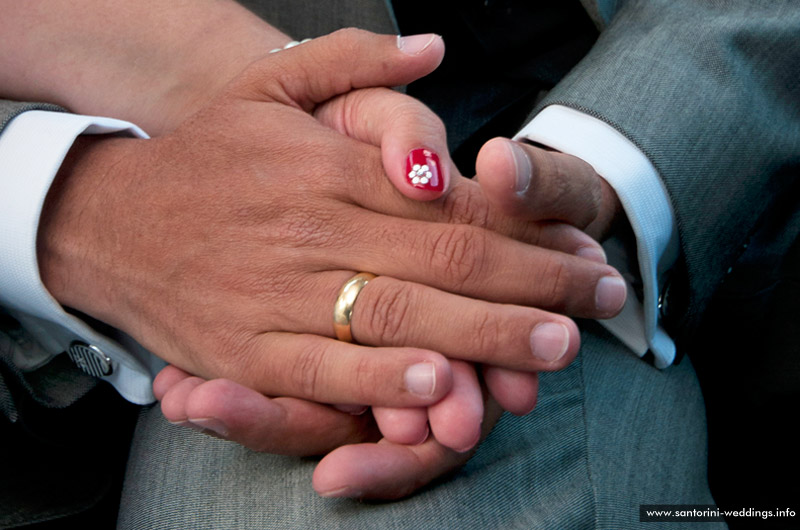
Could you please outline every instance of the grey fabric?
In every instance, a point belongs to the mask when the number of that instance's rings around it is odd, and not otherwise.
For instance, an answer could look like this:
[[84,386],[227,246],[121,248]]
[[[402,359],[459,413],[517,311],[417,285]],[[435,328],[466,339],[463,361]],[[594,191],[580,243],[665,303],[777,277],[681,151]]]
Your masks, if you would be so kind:
[[15,319],[3,312],[0,307],[0,410],[13,422],[18,419],[11,386],[41,406],[55,409],[68,407],[97,385],[97,380],[83,372],[63,355],[51,362],[34,370],[21,370],[14,364],[14,359],[26,354],[43,350],[34,337],[29,334]]
[[[74,405],[97,385],[97,381],[79,370],[63,355],[37,370],[22,373],[11,361],[16,349],[29,350],[36,347],[35,341],[11,318],[0,311],[0,423],[0,455],[4,455],[3,471],[0,475],[0,528],[8,528],[57,518],[82,511],[96,504],[109,489],[110,478],[106,466],[86,465],[94,457],[105,453],[93,449],[91,444],[80,443],[72,446],[76,439],[85,442],[92,430],[78,428],[76,433],[69,430],[78,426],[69,420],[75,413]],[[110,433],[104,431],[105,441],[111,440]],[[52,416],[58,409],[58,418]],[[65,424],[69,427],[65,430],[60,428]]]
[[[638,528],[638,503],[712,502],[705,484],[705,441],[702,402],[689,361],[661,373],[621,351],[621,346],[594,325],[585,332],[582,359],[562,373],[544,375],[539,409],[528,418],[505,417],[465,469],[451,481],[396,504],[366,504],[317,498],[310,490],[310,461],[254,454],[233,445],[169,426],[154,408],[142,414],[128,475],[120,521],[121,528],[304,527]],[[797,65],[800,61],[797,3],[786,0],[602,0],[591,13],[609,24],[594,49],[545,101],[575,107],[607,120],[644,149],[663,176],[678,217],[684,262],[672,281],[684,284],[689,299],[674,329],[686,337],[697,324],[709,298],[754,226],[795,173],[786,170],[800,151]],[[296,38],[319,35],[341,26],[354,25],[385,32],[393,30],[391,17],[382,9],[383,2],[320,2],[299,17],[296,6],[310,4],[285,0],[268,6],[279,11],[266,17]],[[0,129],[11,116],[37,105],[0,102]],[[267,15],[267,3],[253,9]],[[673,522],[663,528],[681,528]]]
[[[707,354],[693,356],[706,401],[710,445],[709,472],[710,484],[718,506],[792,506],[800,514],[800,455],[797,450],[800,442],[795,423],[785,419],[796,417],[800,405],[800,302],[800,238],[785,229],[800,224],[800,178],[792,189],[786,190],[779,204],[770,207],[770,219],[751,237],[747,248],[732,268],[708,308],[700,331],[695,338],[693,349]],[[715,361],[721,355],[725,356],[725,364]],[[745,521],[739,527],[747,528]]]
[[21,102],[5,100],[0,99],[0,133],[13,118],[22,113],[31,110],[63,111],[63,108],[53,104],[45,103]]
[[[689,360],[662,373],[626,352],[620,343],[593,324],[588,324],[582,356],[565,371],[542,375],[540,400],[534,413],[522,418],[505,415],[465,468],[448,481],[397,503],[372,503],[320,498],[311,489],[312,460],[257,454],[235,445],[166,423],[157,406],[142,412],[132,448],[118,523],[120,529],[366,528],[407,529],[434,528],[481,529],[538,529],[639,528],[639,503],[713,503],[705,483],[706,445],[703,401]],[[669,522],[661,527],[675,529],[692,527]]]
[[607,21],[604,17],[605,13],[600,12],[600,7],[595,0],[580,0],[581,4],[588,14],[597,28],[601,30],[605,28]]
[[713,293],[745,245],[748,235],[769,210],[771,203],[799,177],[800,144],[800,2],[789,0],[734,0],[718,1],[678,0],[600,0],[600,13],[611,14],[611,22],[589,54],[549,95],[542,105],[565,104],[607,121],[642,148],[662,176],[675,209],[681,242],[682,260],[671,283],[686,301],[673,306],[672,331],[687,343]]
[[243,0],[239,2],[295,39],[311,38],[323,35],[345,27],[355,27],[381,33],[396,33],[397,29],[392,14],[387,5],[387,0],[316,0],[299,2],[295,0]]

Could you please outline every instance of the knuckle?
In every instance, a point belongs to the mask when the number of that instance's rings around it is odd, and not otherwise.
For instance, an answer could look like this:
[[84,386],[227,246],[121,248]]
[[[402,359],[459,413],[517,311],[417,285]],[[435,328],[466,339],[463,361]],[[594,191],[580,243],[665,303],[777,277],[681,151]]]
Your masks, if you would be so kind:
[[567,166],[559,161],[553,161],[552,166],[552,172],[554,176],[552,181],[553,185],[553,195],[552,199],[557,203],[560,204],[569,199],[571,192],[571,181]]
[[370,33],[364,30],[353,27],[338,29],[330,35],[334,41],[342,50],[346,51],[355,52],[364,40]]
[[412,297],[410,285],[399,282],[395,285],[380,287],[380,281],[373,289],[372,296],[366,299],[367,305],[364,309],[364,313],[368,315],[368,326],[375,341],[383,345],[404,344],[407,336],[408,322],[407,322],[412,304]]
[[[571,289],[571,278],[570,270],[566,263],[560,258],[555,256],[551,256],[541,270],[539,277],[539,285],[543,286],[540,294],[541,300],[538,302],[544,307],[555,309],[564,309]],[[576,292],[580,290],[576,288]]]
[[443,199],[442,208],[446,221],[452,224],[462,224],[469,225],[481,228],[485,228],[489,226],[490,211],[489,204],[484,196],[480,191],[478,187],[472,186],[457,186]]
[[586,212],[586,223],[582,228],[599,217],[603,201],[603,181],[601,177],[595,173],[593,168],[581,160],[578,161],[585,166],[584,171],[589,175],[588,193],[591,197]]
[[425,104],[418,100],[404,94],[400,94],[391,92],[387,89],[378,89],[392,96],[395,101],[392,102],[392,116],[393,120],[401,123],[405,123],[408,127],[412,127],[418,136],[423,137],[437,138],[446,141],[446,128],[443,121],[431,110]]
[[[558,215],[580,228],[585,228],[597,215],[602,193],[602,188],[598,179],[585,179],[582,175],[589,175],[594,172],[593,168],[585,162],[570,155],[558,153],[549,155],[547,166],[549,175],[547,187],[548,200],[553,206]],[[576,211],[575,204],[581,204],[580,208]]]
[[[550,209],[558,210],[558,207],[567,196],[570,188],[570,176],[558,153],[536,150],[533,156],[533,173],[532,180],[537,184],[529,189],[537,191],[531,199],[540,200],[545,200],[551,205]],[[554,209],[553,205],[557,205]]]
[[486,252],[487,248],[487,242],[485,233],[472,227],[463,225],[444,225],[435,236],[430,247],[431,272],[447,283],[453,284],[458,288],[477,282],[482,274],[487,262]]
[[305,345],[296,353],[289,371],[289,381],[292,391],[304,397],[316,400],[320,397],[320,391],[322,387],[322,379],[324,372],[323,367],[326,354],[326,347],[316,343]]
[[[381,156],[380,150],[372,146],[366,145],[353,141],[344,155],[344,163],[339,170],[337,185],[352,201],[381,192],[391,185],[386,175]],[[357,174],[360,178],[352,178]]]
[[504,341],[504,327],[497,315],[487,311],[477,316],[473,324],[473,328],[478,341],[479,352],[494,355],[502,350]]
[[304,249],[311,248],[328,248],[337,242],[337,232],[334,228],[337,224],[337,215],[320,207],[314,207],[312,202],[309,208],[298,208],[289,216],[285,217],[270,235],[278,245],[287,247]]
[[338,108],[333,120],[336,130],[343,131],[350,137],[357,137],[359,127],[363,122],[363,118],[365,114],[365,110],[369,104],[371,96],[376,89],[368,88],[349,92],[333,100]]
[[542,207],[546,206],[557,215],[570,197],[572,173],[565,162],[563,154],[540,150],[532,152],[532,182],[536,183],[528,188],[535,193],[527,197],[533,202],[535,207]]
[[359,402],[370,402],[372,399],[372,390],[375,384],[375,374],[372,361],[369,357],[363,356],[356,361],[353,370],[350,375],[353,382],[354,399]]
[[[236,378],[241,375],[242,371],[249,371],[259,366],[258,347],[253,335],[243,328],[224,330],[219,330],[209,325],[208,321],[202,321],[193,329],[202,340],[198,347],[185,349],[187,356],[192,362],[194,366],[198,366],[205,371],[228,378]],[[204,352],[213,352],[213,355],[205,355]]]
[[291,93],[291,87],[295,84],[298,77],[296,70],[298,65],[293,65],[282,60],[277,60],[273,57],[267,57],[249,64],[236,78],[231,85],[235,92],[246,99],[258,100],[265,97],[276,100],[288,105],[295,105]]

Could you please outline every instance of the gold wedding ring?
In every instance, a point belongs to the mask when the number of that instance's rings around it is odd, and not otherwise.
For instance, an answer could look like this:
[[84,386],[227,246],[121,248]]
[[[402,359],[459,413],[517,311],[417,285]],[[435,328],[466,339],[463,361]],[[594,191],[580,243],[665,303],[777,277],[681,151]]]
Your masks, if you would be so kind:
[[343,286],[339,292],[334,308],[333,316],[334,324],[334,329],[337,339],[346,342],[353,342],[351,330],[351,322],[353,310],[356,299],[361,291],[367,284],[371,280],[377,276],[367,272],[361,272],[348,280]]

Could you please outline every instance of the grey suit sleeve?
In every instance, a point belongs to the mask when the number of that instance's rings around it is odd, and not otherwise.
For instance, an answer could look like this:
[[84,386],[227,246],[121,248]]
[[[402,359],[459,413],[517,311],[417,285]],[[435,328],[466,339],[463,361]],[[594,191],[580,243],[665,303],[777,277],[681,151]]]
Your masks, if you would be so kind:
[[625,0],[599,2],[600,11],[610,22],[591,51],[548,96],[539,108],[555,103],[571,107],[606,121],[635,143],[651,160],[664,181],[675,210],[681,243],[682,256],[673,279],[673,290],[685,293],[685,303],[673,306],[674,330],[682,334],[691,333],[715,288],[743,248],[749,234],[777,198],[796,181],[800,143],[800,2],[788,0]]
[[22,102],[6,100],[0,100],[0,134],[11,120],[22,113],[32,110],[63,111],[64,109],[58,106],[52,104],[46,103]]

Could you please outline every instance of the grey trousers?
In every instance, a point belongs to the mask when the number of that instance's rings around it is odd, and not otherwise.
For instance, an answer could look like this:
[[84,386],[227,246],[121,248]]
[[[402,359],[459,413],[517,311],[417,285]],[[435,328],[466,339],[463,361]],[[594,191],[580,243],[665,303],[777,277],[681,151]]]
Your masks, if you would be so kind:
[[[428,528],[489,529],[688,528],[698,523],[639,523],[639,504],[713,504],[706,478],[706,431],[703,399],[690,360],[660,372],[626,351],[624,347],[595,323],[584,325],[582,354],[563,372],[542,375],[539,405],[529,416],[519,418],[506,414],[466,466],[454,476],[407,499],[389,504],[318,498],[310,486],[314,460],[258,454],[233,444],[166,423],[157,407],[146,410],[140,418],[132,448],[118,522],[121,529],[250,529],[341,528],[424,529]],[[703,524],[703,529],[724,528],[724,524]]]

